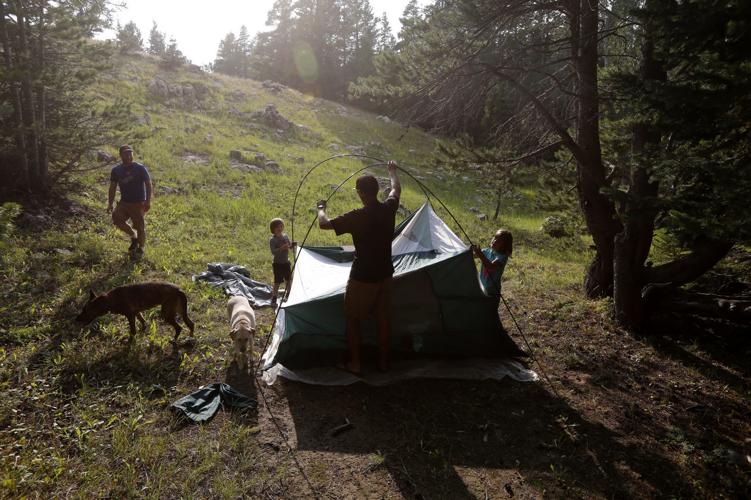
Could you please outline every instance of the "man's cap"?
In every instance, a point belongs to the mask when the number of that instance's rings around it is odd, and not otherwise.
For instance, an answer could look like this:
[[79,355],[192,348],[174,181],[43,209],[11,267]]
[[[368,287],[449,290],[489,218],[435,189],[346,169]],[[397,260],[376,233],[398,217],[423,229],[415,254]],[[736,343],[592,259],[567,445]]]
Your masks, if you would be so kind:
[[356,189],[368,195],[377,195],[379,189],[379,185],[377,180],[374,176],[370,175],[363,175],[357,179],[356,184]]
[[133,150],[131,146],[126,144],[127,145],[121,145],[119,148],[119,153],[121,154],[125,151],[130,151],[132,152]]

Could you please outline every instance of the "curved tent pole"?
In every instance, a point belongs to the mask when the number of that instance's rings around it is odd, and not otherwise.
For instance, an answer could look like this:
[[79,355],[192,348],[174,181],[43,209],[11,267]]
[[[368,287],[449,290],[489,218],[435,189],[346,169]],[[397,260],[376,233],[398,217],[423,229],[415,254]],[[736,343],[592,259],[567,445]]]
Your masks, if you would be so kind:
[[[327,203],[331,198],[346,182],[359,173],[369,168],[377,166],[386,165],[386,163],[381,162],[368,165],[352,173],[339,184],[329,195],[326,199]],[[261,352],[265,352],[271,339],[281,307],[277,307],[271,327]],[[298,246],[299,249],[303,247],[317,219],[317,213],[311,222],[303,239]],[[339,155],[329,158],[319,163],[306,173],[303,180],[316,168],[325,162],[334,158],[347,155]],[[296,202],[297,196],[302,185],[302,181],[300,182],[293,204],[293,214],[292,221],[294,224],[294,203]],[[297,265],[297,260],[295,257],[291,272],[294,279],[294,272]],[[259,358],[258,364],[254,368],[254,373],[257,371],[263,358]]]
[[[340,157],[362,157],[370,159],[375,159],[364,155],[336,155],[322,161],[317,164],[306,173],[299,185],[293,201],[292,221],[292,232],[294,229],[294,213],[296,201],[301,187],[304,181],[312,171],[327,161]],[[389,165],[387,162],[377,161],[353,172],[335,187],[326,199],[327,203],[339,189],[352,178],[356,175],[370,168]],[[261,352],[265,352],[271,339],[272,334],[276,324],[280,308],[277,308],[271,327],[271,329]],[[433,194],[412,174],[402,167],[397,167],[419,184],[430,203],[429,193]],[[298,246],[299,249],[303,247],[317,220],[317,213],[308,228],[303,239]],[[297,264],[297,260],[295,257],[291,272],[294,279],[294,272]],[[258,370],[261,362],[260,357],[258,363],[254,368],[254,372]],[[294,233],[292,233],[293,240],[294,242]]]
[[[339,154],[327,158],[319,162],[307,171],[300,181],[294,196],[291,215],[291,234],[293,242],[294,240],[294,228],[296,204],[301,188],[307,178],[312,172],[325,163],[333,159],[349,157],[352,158],[358,158],[372,160],[376,162],[364,168],[359,170],[345,180],[349,180],[354,175],[370,167],[380,166],[388,164],[384,160],[366,155],[352,154]],[[398,168],[406,173],[410,178],[414,179],[423,191],[429,204],[430,202],[430,198],[423,184],[404,168],[398,166]],[[341,186],[341,185],[336,188],[335,193]]]
[[[377,161],[357,170],[344,179],[329,195],[326,199],[327,203],[341,187],[354,176],[369,168],[389,165],[388,163],[376,158],[365,155],[345,154],[332,156],[318,163],[307,172],[300,181],[293,202],[291,226],[292,237],[294,241],[294,225],[296,201],[303,183],[312,172],[323,164],[335,158],[348,157],[357,157]],[[398,166],[397,168],[413,179],[424,192],[429,203],[431,196],[436,199],[451,217],[465,236],[471,245],[473,245],[471,238],[441,199],[405,168]],[[560,397],[552,382],[545,371],[543,366],[534,354],[534,351],[525,336],[512,312],[510,306],[501,294],[501,299],[530,352],[532,358],[540,368],[544,377],[555,394]],[[277,308],[272,324],[271,329],[261,352],[265,352],[273,332],[281,308]],[[298,248],[302,248],[317,220],[317,213],[316,214]],[[295,258],[295,263],[292,268],[293,275],[297,263]],[[259,369],[261,358],[253,373]]]

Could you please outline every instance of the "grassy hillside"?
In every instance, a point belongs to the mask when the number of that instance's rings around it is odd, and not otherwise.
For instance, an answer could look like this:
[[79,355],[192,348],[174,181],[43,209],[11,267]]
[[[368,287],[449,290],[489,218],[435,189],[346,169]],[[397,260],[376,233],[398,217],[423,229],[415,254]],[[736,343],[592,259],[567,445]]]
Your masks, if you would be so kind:
[[[132,102],[135,130],[122,140],[134,146],[136,160],[147,165],[155,182],[155,196],[147,220],[148,241],[145,258],[135,263],[126,257],[127,239],[113,227],[105,211],[110,163],[81,177],[81,191],[51,208],[30,208],[19,220],[19,231],[2,246],[0,292],[0,385],[5,395],[0,405],[1,496],[293,497],[435,497],[588,496],[733,493],[744,491],[743,467],[728,459],[729,452],[744,457],[739,438],[750,429],[740,416],[748,410],[747,377],[729,360],[710,369],[616,330],[608,319],[608,303],[582,301],[578,292],[589,250],[581,237],[551,239],[537,230],[546,214],[535,210],[531,191],[504,209],[499,221],[481,221],[471,208],[491,214],[496,201],[483,193],[483,180],[468,172],[448,172],[433,161],[434,137],[361,111],[253,81],[188,71],[162,72],[149,57],[126,58],[95,90],[104,101],[122,97]],[[271,282],[268,221],[283,217],[289,233],[293,199],[301,176],[318,161],[349,150],[396,161],[428,185],[451,210],[473,241],[485,245],[497,227],[508,227],[515,235],[514,257],[506,270],[504,291],[557,387],[507,382],[416,381],[387,388],[321,388],[283,382],[259,394],[251,379],[230,371],[225,299],[219,290],[191,282],[191,277],[216,261],[241,263],[260,281]],[[195,345],[170,345],[171,331],[150,312],[148,330],[127,346],[127,323],[122,317],[106,316],[92,329],[72,324],[90,288],[100,293],[116,285],[150,279],[173,281],[188,293],[190,313],[197,326]],[[277,421],[262,403],[256,413],[239,416],[221,412],[208,426],[178,426],[166,409],[170,402],[206,383],[225,380],[261,401],[264,395]],[[300,242],[314,218],[313,203],[366,163],[356,159],[336,159],[315,171],[299,193],[294,237]],[[715,415],[727,430],[713,435],[718,426],[686,419],[683,410],[693,404],[697,390],[730,411]],[[250,117],[270,103],[295,126],[285,133]],[[357,206],[352,180],[331,198],[329,213],[336,215]],[[404,175],[403,206],[413,211],[426,199],[416,182]],[[253,160],[258,153],[279,165],[255,171],[230,160],[232,149]],[[160,97],[151,88],[155,79],[196,93]],[[314,228],[306,243],[350,243]],[[335,438],[328,432],[348,418],[355,429]],[[272,317],[267,309],[258,312],[260,331],[267,333]],[[464,236],[443,209],[435,210],[460,236]],[[706,359],[703,345],[686,350],[697,359]],[[105,149],[115,156],[117,144]],[[372,172],[385,177],[383,166]]]

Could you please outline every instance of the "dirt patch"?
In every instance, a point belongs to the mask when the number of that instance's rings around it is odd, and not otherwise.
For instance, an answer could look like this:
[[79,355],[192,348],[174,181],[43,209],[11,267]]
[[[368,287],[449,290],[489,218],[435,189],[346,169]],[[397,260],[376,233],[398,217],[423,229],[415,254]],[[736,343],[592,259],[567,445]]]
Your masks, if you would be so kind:
[[202,153],[184,152],[181,156],[182,161],[186,163],[200,165],[208,165],[210,162],[210,157],[208,154]]
[[[751,493],[750,424],[748,344],[722,347],[723,339],[678,339],[671,336],[636,338],[620,331],[592,307],[577,301],[563,318],[549,312],[550,304],[562,297],[519,297],[524,310],[522,327],[553,385],[539,383],[418,380],[387,387],[315,387],[286,381],[266,389],[272,410],[305,472],[318,478],[312,482],[317,494],[324,497],[496,498],[579,497],[746,497]],[[261,422],[270,417],[262,403],[258,412]],[[345,422],[351,422],[351,428],[335,432]],[[507,326],[513,326],[507,314],[501,314]],[[303,486],[295,495],[309,495]]]

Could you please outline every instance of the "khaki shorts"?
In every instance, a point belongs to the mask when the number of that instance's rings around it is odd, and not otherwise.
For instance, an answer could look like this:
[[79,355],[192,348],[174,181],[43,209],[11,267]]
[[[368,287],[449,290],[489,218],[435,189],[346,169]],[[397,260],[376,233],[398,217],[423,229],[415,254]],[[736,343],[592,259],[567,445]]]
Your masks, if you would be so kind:
[[350,279],[347,284],[344,300],[345,304],[345,316],[360,320],[365,320],[371,311],[372,311],[377,319],[388,319],[391,302],[392,277],[374,283],[362,282]]
[[115,224],[121,224],[130,219],[137,230],[144,227],[144,202],[125,202],[119,201],[112,213],[112,219]]

